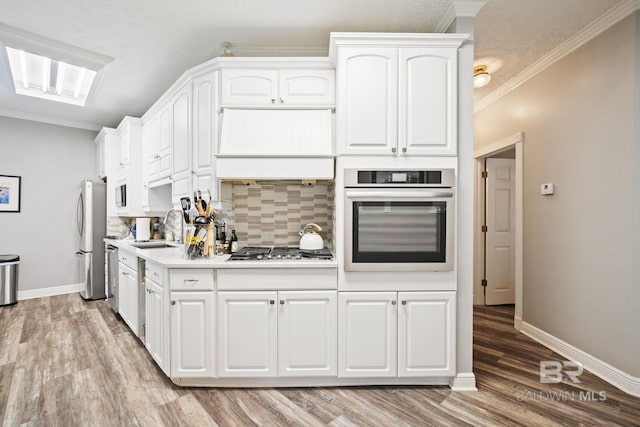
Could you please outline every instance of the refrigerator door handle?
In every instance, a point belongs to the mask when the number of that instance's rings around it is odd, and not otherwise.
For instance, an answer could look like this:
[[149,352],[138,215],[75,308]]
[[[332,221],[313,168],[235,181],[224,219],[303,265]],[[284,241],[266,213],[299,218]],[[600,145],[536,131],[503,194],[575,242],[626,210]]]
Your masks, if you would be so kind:
[[84,202],[82,193],[80,193],[77,204],[77,227],[79,234],[80,237],[82,237],[84,229]]

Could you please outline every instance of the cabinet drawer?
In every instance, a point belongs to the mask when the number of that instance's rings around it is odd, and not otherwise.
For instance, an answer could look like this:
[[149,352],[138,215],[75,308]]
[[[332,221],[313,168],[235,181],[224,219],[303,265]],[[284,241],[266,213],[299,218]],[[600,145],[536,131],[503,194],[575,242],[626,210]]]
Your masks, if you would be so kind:
[[145,268],[145,278],[149,278],[162,287],[164,287],[164,281],[163,270],[162,266],[152,263],[147,262]]
[[337,269],[333,268],[255,268],[253,269],[219,269],[217,272],[218,290],[304,290],[337,289]]
[[214,290],[214,281],[213,270],[209,269],[170,269],[170,286],[171,290]]
[[138,261],[137,256],[133,255],[134,254],[127,252],[122,251],[124,250],[119,250],[118,252],[118,256],[119,262],[120,262],[128,266],[134,270],[137,271],[138,267]]

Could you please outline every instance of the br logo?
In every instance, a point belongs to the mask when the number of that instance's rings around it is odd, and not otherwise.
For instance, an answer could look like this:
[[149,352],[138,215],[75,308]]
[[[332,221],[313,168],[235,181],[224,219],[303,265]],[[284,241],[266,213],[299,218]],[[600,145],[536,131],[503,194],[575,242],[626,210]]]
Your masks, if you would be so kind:
[[540,383],[562,383],[564,375],[576,384],[580,383],[579,376],[583,373],[584,369],[583,364],[579,362],[565,361],[561,362],[555,361],[540,361]]

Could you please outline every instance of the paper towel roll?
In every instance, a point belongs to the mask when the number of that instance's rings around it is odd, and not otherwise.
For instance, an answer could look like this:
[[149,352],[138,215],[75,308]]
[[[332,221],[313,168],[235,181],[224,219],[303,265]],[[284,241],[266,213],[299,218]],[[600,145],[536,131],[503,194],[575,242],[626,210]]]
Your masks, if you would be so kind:
[[150,218],[136,218],[136,240],[141,241],[145,241],[150,240]]

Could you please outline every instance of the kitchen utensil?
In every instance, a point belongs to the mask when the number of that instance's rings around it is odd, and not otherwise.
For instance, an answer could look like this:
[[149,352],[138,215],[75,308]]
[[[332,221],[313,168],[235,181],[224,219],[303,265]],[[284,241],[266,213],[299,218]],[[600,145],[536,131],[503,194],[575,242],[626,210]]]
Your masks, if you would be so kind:
[[[301,237],[299,247],[302,250],[319,250],[324,248],[324,243],[322,237],[317,233],[322,230],[321,227],[314,223],[309,223],[298,233]],[[317,231],[312,228],[316,227]]]
[[189,224],[190,220],[189,216],[189,212],[191,208],[191,202],[189,198],[190,197],[183,197],[180,199],[183,212],[184,218],[186,224]]

